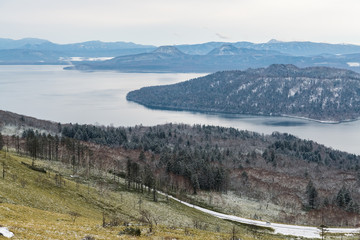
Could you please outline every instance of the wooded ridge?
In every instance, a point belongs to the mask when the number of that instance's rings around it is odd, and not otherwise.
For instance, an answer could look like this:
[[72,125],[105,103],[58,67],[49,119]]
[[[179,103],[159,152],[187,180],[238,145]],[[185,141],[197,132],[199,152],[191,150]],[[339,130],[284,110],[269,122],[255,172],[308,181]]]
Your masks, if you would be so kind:
[[128,93],[127,100],[136,102],[151,108],[163,108],[167,109],[240,114],[247,114],[271,116],[278,116],[283,115],[308,118],[323,121],[342,121],[358,119],[360,115],[360,74],[348,70],[324,67],[299,68],[293,65],[273,64],[266,68],[249,69],[245,71],[223,71],[172,85],[147,87]]

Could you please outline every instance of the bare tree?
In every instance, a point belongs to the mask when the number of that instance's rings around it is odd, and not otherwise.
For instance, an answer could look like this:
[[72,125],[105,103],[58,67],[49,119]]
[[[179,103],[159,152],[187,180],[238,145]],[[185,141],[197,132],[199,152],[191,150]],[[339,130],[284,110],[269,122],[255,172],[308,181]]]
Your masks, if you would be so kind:
[[328,233],[327,226],[323,224],[318,227],[318,228],[320,231],[320,235],[322,238],[322,240],[323,240],[326,235],[327,231]]
[[236,230],[235,226],[233,226],[232,231],[232,235],[231,240],[236,240],[237,239],[236,234]]
[[140,211],[141,217],[141,219],[140,220],[145,223],[149,225],[150,229],[149,230],[151,233],[153,230],[153,226],[155,222],[155,225],[157,225],[157,221],[156,220],[148,210],[142,210]]
[[27,183],[28,182],[24,179],[21,179],[20,182],[21,187],[24,188],[25,188],[25,187]]
[[7,169],[7,166],[3,160],[2,165],[2,169],[3,167],[2,171],[2,175],[3,179],[5,178],[5,174]]
[[4,145],[4,142],[2,134],[0,132],[0,149],[1,151]]
[[68,213],[70,214],[68,215],[70,215],[73,222],[74,224],[75,222],[75,220],[82,215],[77,212],[73,211],[72,211]]

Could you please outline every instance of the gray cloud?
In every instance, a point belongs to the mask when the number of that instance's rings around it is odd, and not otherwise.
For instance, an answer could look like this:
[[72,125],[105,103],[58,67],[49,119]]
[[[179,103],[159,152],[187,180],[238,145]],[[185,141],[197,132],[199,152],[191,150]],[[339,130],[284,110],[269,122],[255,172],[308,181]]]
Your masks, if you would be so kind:
[[227,40],[230,38],[219,33],[214,34],[221,39]]

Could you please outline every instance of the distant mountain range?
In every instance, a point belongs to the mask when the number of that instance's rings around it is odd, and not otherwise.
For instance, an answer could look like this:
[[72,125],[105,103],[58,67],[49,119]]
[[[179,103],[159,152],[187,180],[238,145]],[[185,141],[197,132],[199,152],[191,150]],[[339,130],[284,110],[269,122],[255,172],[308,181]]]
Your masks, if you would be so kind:
[[53,43],[47,40],[32,38],[26,38],[18,40],[14,40],[10,39],[0,38],[0,50],[7,49],[30,49],[35,50],[58,51],[99,51],[104,50],[102,51],[125,49],[138,49],[136,48],[145,49],[153,49],[157,47],[150,45],[145,45],[137,44],[130,42],[111,42],[91,41],[69,44],[59,44]]
[[49,41],[41,39],[33,38],[26,38],[18,40],[9,39],[5,38],[0,38],[0,48],[1,50],[6,49],[22,49],[27,47],[25,46],[38,45],[45,43],[49,43]]
[[129,42],[110,42],[92,41],[70,44],[56,44],[46,40],[30,38],[26,38],[18,40],[6,39],[0,39],[0,64],[41,64],[45,63],[50,64],[68,64],[73,61],[74,57],[87,59],[90,58],[113,57],[117,56],[141,53],[151,51],[156,48],[154,46],[137,44]]
[[[307,42],[284,42],[273,40],[266,43],[237,42],[233,43],[217,42],[212,42],[200,44],[155,47],[151,45],[142,45],[129,42],[110,42],[92,41],[70,44],[57,44],[41,39],[28,38],[20,40],[0,39],[0,64],[76,64],[71,69],[92,70],[105,69],[129,72],[212,72],[224,70],[244,70],[248,68],[266,67],[272,64],[293,64],[300,67],[315,66],[325,66],[351,69],[355,71],[360,71],[360,46],[347,44],[334,44]],[[103,60],[112,58],[111,60],[103,61]],[[171,51],[167,53],[163,51]]]
[[[292,41],[294,42],[286,42],[278,41],[273,39],[266,43],[262,43],[240,42],[231,43],[234,47],[241,48],[245,48],[258,50],[262,50],[275,51],[295,56],[311,56],[325,54],[343,54],[360,53],[360,45],[344,44],[330,44],[326,43],[304,42]],[[194,54],[203,55],[207,54],[214,49],[229,43],[221,42],[211,42],[207,43],[188,45],[176,45],[177,48],[185,53],[190,54]]]
[[107,61],[97,62],[80,63],[66,69],[89,70],[115,70],[127,72],[212,72],[222,70],[227,70],[248,68],[250,66],[266,66],[275,62],[294,62],[298,57],[289,56],[277,52],[251,49],[239,49],[231,45],[227,44],[214,49],[205,55],[192,55],[181,52],[179,49],[173,46],[163,46],[158,48],[151,52],[125,56],[120,56]]
[[71,57],[77,56],[78,57],[113,57],[121,55],[129,54],[133,54],[145,52],[153,50],[156,47],[148,45],[142,45],[129,42],[112,42],[90,41],[85,42],[70,44],[57,44],[49,42],[45,42],[40,44],[29,44],[24,47],[29,50],[50,51],[55,51],[63,53]]
[[342,121],[360,118],[360,74],[347,70],[323,67],[299,68],[293,65],[272,65],[267,68],[249,69],[245,71],[226,71],[218,72],[203,77],[172,85],[147,87],[128,93],[127,99],[141,104],[151,108],[158,108],[178,110],[185,110],[207,112],[216,112],[238,114],[267,115],[284,115],[308,118],[323,121]]
[[220,56],[226,56],[233,55],[231,56],[238,55],[250,55],[248,54],[255,55],[285,55],[282,53],[277,51],[269,50],[260,50],[249,48],[238,48],[231,44],[224,44],[210,51],[207,55]]
[[315,56],[295,56],[272,50],[259,50],[248,48],[238,48],[230,44],[225,44],[212,50],[207,55],[192,55],[184,53],[174,46],[163,46],[158,48],[151,52],[117,57],[106,61],[96,62],[75,63],[75,65],[65,69],[88,70],[114,70],[126,72],[207,72],[205,73],[228,70],[244,70],[248,68],[255,68],[266,67],[272,64],[293,64],[300,67],[319,66],[324,66],[350,69],[360,71],[360,54],[352,54],[336,55],[326,54]]

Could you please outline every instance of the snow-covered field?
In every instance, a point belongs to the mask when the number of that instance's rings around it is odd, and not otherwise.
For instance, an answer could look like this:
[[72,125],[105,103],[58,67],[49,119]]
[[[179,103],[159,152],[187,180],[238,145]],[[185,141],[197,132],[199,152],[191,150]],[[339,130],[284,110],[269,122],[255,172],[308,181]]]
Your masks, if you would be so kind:
[[[274,229],[276,234],[290,235],[299,237],[312,238],[320,238],[320,231],[317,227],[307,226],[293,225],[274,223],[267,222],[248,219],[232,215],[224,214],[203,208],[180,200],[169,195],[169,197],[185,205],[201,211],[222,219],[224,219],[238,222],[248,224],[265,227],[270,227]],[[349,234],[360,233],[360,228],[327,228],[327,233],[336,233]]]

